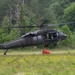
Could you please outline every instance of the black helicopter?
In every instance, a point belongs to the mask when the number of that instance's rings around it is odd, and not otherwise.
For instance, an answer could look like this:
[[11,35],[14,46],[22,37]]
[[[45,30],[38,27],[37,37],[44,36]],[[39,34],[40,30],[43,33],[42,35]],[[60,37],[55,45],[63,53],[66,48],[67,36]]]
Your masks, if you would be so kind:
[[32,46],[44,44],[46,46],[47,46],[52,43],[55,44],[59,41],[64,40],[67,36],[67,35],[59,31],[55,30],[51,30],[47,29],[49,30],[45,29],[41,29],[43,30],[38,30],[33,32],[27,33],[26,34],[21,36],[21,37],[17,39],[6,43],[0,44],[0,49],[7,49],[4,54],[5,55],[7,54],[5,53],[9,50],[8,49],[19,47],[21,47]]
[[[8,49],[20,47],[32,46],[39,45],[44,44],[42,45],[49,46],[47,45],[52,44],[56,45],[57,43],[58,42],[67,38],[67,35],[57,30],[51,29],[42,29],[32,32],[27,33],[18,38],[19,39],[14,40],[1,44],[0,45],[0,49],[6,49],[6,51],[4,53],[5,56],[6,54],[8,50]],[[44,21],[40,27],[44,26],[43,25],[46,21]],[[18,27],[13,27],[16,28]],[[11,26],[11,28],[12,28],[12,27]],[[22,28],[22,27],[21,26],[21,28]]]

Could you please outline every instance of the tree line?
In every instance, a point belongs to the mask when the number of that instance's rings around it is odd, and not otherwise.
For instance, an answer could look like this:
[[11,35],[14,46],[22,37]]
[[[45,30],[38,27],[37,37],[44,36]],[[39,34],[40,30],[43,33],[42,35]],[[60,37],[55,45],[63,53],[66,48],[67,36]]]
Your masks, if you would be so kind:
[[[40,25],[43,19],[45,19],[49,20],[49,24],[56,24],[70,22],[75,22],[75,1],[73,0],[61,0],[63,1],[57,0],[0,0],[0,26],[33,26]],[[0,41],[1,43],[7,41],[17,38],[19,36],[20,36],[25,33],[31,31],[33,31],[39,28],[15,28],[11,29],[13,28],[0,28]],[[58,45],[72,46],[70,47],[74,46],[75,42],[75,24],[74,23],[70,24],[63,24],[63,26],[58,26],[54,28],[62,31],[68,35],[68,38],[64,41],[63,41]]]

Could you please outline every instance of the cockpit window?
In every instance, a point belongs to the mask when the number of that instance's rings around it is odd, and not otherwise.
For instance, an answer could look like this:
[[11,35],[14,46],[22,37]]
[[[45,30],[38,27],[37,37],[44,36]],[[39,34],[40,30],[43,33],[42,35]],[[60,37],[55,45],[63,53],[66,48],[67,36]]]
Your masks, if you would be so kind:
[[63,33],[61,32],[58,33],[61,35],[63,35]]
[[43,37],[45,39],[52,39],[52,40],[56,38],[59,34],[60,33],[47,33],[49,34],[44,34]]

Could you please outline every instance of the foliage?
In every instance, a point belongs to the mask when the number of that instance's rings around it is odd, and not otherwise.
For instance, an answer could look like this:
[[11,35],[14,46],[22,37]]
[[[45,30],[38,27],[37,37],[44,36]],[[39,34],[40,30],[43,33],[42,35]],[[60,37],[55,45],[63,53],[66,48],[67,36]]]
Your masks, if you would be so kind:
[[[68,5],[68,7],[64,9],[64,20],[67,22],[71,22],[75,21],[75,12],[74,14],[75,10],[75,2],[73,3],[71,3],[69,7]],[[69,25],[70,30],[74,31],[75,29],[75,25],[74,24],[70,24],[72,25]]]
[[[53,23],[69,22],[74,22],[75,20],[75,4],[74,0],[70,1],[72,0],[61,0],[63,1],[57,0],[1,0],[0,3],[0,25],[5,26],[25,26],[23,25],[27,26],[40,25],[40,20],[47,19],[50,21],[48,22],[52,24]],[[61,45],[70,46],[68,45],[73,45],[75,44],[74,39],[75,41],[75,25],[73,24],[69,24],[68,27],[64,26],[59,29],[61,30],[69,36],[68,39],[62,42]],[[17,29],[16,31],[15,29],[15,33],[13,29],[8,28],[6,29],[5,27],[4,29],[0,29],[0,34],[1,34],[0,38],[1,38],[0,42],[2,42],[6,40],[14,39],[16,36]],[[25,33],[31,31],[38,29],[39,28],[31,28],[33,29],[29,28],[30,29],[24,28],[20,28],[18,29],[19,33],[17,34],[18,36],[20,32],[20,36]],[[15,22],[16,20],[15,24],[12,23],[13,19],[14,18]],[[14,34],[14,38],[13,36]]]
[[[11,24],[11,23],[8,17],[6,16],[5,16],[2,22],[2,26],[9,26],[10,28]],[[4,28],[3,31],[8,34],[10,33],[11,29],[9,28]]]
[[4,42],[4,38],[5,38],[3,33],[3,29],[0,29],[0,43]]
[[10,33],[5,37],[5,41],[8,41],[16,39],[18,37],[17,33],[18,34],[16,29],[12,29]]
[[[49,19],[51,23],[58,23],[59,22],[59,18],[61,18],[61,14],[63,13],[63,9],[59,3],[58,2],[54,2],[56,3],[51,4],[48,9],[48,13]],[[59,10],[59,8],[60,8],[60,9]]]
[[1,23],[4,17],[4,15],[5,17],[7,13],[9,0],[0,0],[0,23]]
[[67,39],[62,41],[61,44],[65,45],[63,46],[71,45],[73,42],[72,37],[72,33],[67,25],[63,26],[62,26],[61,30],[63,30],[61,31],[67,35]]

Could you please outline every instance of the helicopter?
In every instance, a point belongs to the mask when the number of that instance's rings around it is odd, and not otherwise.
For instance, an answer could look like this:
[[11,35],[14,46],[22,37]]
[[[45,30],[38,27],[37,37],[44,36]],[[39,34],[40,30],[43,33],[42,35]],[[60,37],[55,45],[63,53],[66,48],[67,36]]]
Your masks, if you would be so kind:
[[[0,45],[0,49],[6,49],[6,52],[5,50],[4,55],[6,55],[7,51],[12,48],[22,47],[33,46],[39,45],[43,44],[45,46],[49,46],[49,44],[53,44],[56,45],[57,43],[58,42],[66,39],[67,37],[67,35],[62,32],[58,30],[50,29],[41,29],[31,32],[29,32],[14,40],[1,44]],[[45,20],[39,27],[43,27],[43,26],[46,22]],[[19,27],[10,27],[13,28],[17,28]],[[20,28],[24,28],[24,26],[20,27]],[[4,28],[6,28],[5,26]]]
[[43,30],[38,30],[33,32],[25,33],[27,34],[23,35],[19,38],[15,40],[7,42],[7,43],[0,44],[0,49],[6,49],[6,52],[5,50],[4,55],[6,55],[6,54],[8,50],[8,49],[20,47],[33,46],[44,44],[46,46],[47,46],[52,43],[55,44],[59,41],[64,40],[67,36],[67,35],[59,31],[55,30],[45,29],[41,29]]

